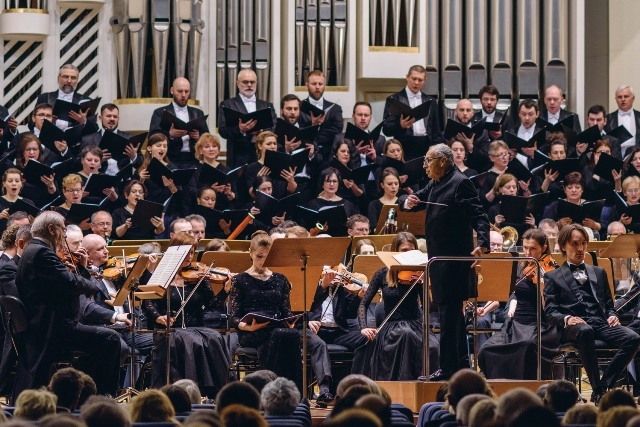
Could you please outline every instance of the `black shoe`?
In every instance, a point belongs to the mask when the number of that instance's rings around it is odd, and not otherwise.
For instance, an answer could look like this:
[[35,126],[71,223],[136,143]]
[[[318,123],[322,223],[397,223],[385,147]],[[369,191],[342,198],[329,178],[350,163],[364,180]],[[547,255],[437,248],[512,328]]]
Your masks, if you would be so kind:
[[319,395],[316,400],[316,404],[318,407],[325,408],[334,402],[335,398],[330,392],[326,392]]
[[447,381],[450,377],[451,376],[447,374],[441,369],[439,369],[433,373],[429,376],[429,381]]
[[605,393],[605,390],[594,390],[591,395],[590,402],[594,403],[595,406],[598,406],[601,399]]

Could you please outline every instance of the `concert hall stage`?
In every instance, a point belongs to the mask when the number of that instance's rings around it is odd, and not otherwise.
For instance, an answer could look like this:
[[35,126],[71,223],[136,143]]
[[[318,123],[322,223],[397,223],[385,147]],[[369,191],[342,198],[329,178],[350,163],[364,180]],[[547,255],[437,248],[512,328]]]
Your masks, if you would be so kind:
[[[396,381],[377,381],[377,383],[387,391],[391,396],[392,402],[397,403],[402,403],[413,411],[418,412],[423,403],[435,401],[437,391],[443,382]],[[535,380],[488,380],[491,387],[496,394],[500,395],[511,389],[518,387],[525,387],[535,392],[540,385],[552,382],[548,380],[537,381]]]

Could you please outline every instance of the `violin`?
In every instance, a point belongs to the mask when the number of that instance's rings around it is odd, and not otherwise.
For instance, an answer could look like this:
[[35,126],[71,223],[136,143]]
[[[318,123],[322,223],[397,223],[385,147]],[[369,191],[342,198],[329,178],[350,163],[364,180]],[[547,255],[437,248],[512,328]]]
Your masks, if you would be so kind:
[[179,274],[185,284],[194,284],[203,279],[207,280],[213,292],[217,295],[223,288],[225,284],[232,275],[231,271],[227,268],[218,267],[216,268],[212,268],[203,263],[197,262],[191,262],[190,264],[182,268]]
[[[553,258],[551,254],[547,254],[538,260],[538,264],[534,262],[530,261],[526,264],[522,271],[523,278],[521,280],[525,278],[529,279],[532,283],[538,283],[540,273],[544,274],[545,273],[556,269],[560,266]],[[537,268],[539,263],[540,268]]]
[[113,257],[108,259],[103,270],[102,274],[103,278],[112,281],[118,280],[126,274],[126,270],[130,269],[137,260],[139,256],[138,252],[126,257]]
[[345,290],[353,294],[359,294],[363,288],[368,286],[368,280],[366,275],[361,273],[355,273],[349,272],[343,264],[340,264],[333,268],[324,267],[322,275],[324,276],[326,273],[331,272],[335,273],[335,280],[339,286],[343,286]]
[[415,282],[422,284],[424,281],[424,271],[410,271],[406,270],[404,271],[399,271],[397,275],[397,283],[404,285],[411,285]]

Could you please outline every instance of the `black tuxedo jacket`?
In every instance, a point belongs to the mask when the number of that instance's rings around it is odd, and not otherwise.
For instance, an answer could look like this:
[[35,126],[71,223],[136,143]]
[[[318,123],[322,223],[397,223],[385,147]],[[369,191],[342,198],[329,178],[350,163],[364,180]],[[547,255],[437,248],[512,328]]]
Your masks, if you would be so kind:
[[[504,113],[500,111],[496,110],[494,116],[493,122],[496,123],[501,121],[504,115]],[[482,119],[483,117],[483,113],[482,111],[478,111],[474,114],[473,119],[473,121],[476,122]]]
[[[50,92],[43,93],[39,95],[36,101],[36,105],[46,103],[53,106],[58,97],[58,90]],[[91,116],[87,117],[87,121],[83,129],[82,134],[85,135],[90,134],[97,131],[98,129],[97,123],[95,114]],[[90,98],[76,91],[73,92],[72,102],[77,104],[83,101],[90,100]]]
[[[573,124],[572,130],[576,133],[580,133],[582,128],[581,127],[579,116],[575,113],[567,111],[563,109],[560,109],[559,116],[559,120],[562,120],[570,115],[574,115]],[[542,109],[540,113],[540,118],[548,122],[548,112],[546,109]]]
[[0,295],[8,295],[18,297],[18,293],[15,282],[16,278],[17,271],[17,267],[16,262],[19,262],[19,257],[16,256],[17,259],[11,259],[4,254],[0,258]]
[[[548,318],[564,329],[566,316],[580,316],[578,309],[582,303],[578,300],[575,289],[579,285],[575,279],[570,269],[569,265],[565,262],[561,267],[545,274],[544,279],[545,313]],[[601,268],[586,264],[586,271],[589,281],[591,291],[595,296],[598,301],[601,313],[601,319],[605,320],[609,317],[616,314],[613,308],[613,301],[607,278],[606,272]]]
[[[402,90],[389,96],[386,101],[383,116],[383,131],[386,136],[391,136],[402,141],[407,138],[413,136],[413,128],[403,129],[399,123],[399,117],[391,115],[389,109],[390,103],[390,99],[394,99],[410,106],[410,104],[404,87]],[[442,142],[442,137],[440,119],[438,112],[437,100],[423,93],[422,94],[422,102],[433,101],[430,108],[430,113],[423,119],[427,133],[427,137],[431,140],[430,145]]]
[[[172,102],[169,105],[156,109],[152,115],[149,127],[149,134],[159,131],[164,132],[168,134],[169,129],[161,129],[162,115],[163,111],[166,110],[175,115],[175,110]],[[182,138],[169,140],[168,149],[169,158],[177,159],[177,157],[181,151],[182,147]],[[189,120],[190,121],[205,115],[201,110],[187,105]],[[189,147],[191,154],[195,153],[195,146],[196,140],[190,138]],[[204,133],[209,131],[209,130],[205,123]]]
[[[416,193],[420,200],[444,204],[447,206],[420,204],[413,210],[427,209],[425,228],[429,256],[469,256],[474,247],[473,230],[477,232],[479,246],[489,250],[489,222],[475,186],[467,177],[453,166],[438,182],[430,181],[426,187]],[[477,294],[475,275],[469,268],[470,264],[457,262],[435,262],[431,270],[432,286],[434,301],[438,303],[466,299]],[[402,210],[408,196],[403,194],[397,202]]]
[[[218,111],[218,129],[221,136],[227,140],[227,163],[230,168],[255,161],[257,157],[253,141],[254,134],[243,135],[240,131],[237,123],[227,123],[223,108],[224,107],[246,114],[248,112],[240,96],[236,95],[235,97],[227,99],[221,102]],[[276,113],[273,104],[267,101],[256,99],[256,111],[267,108],[271,109],[273,122],[275,125],[276,119]]]
[[[349,330],[348,320],[357,319],[357,311],[360,301],[358,297],[346,291],[343,286],[339,286],[336,291],[332,300],[333,313],[336,323],[341,329],[345,331]],[[314,297],[311,308],[309,320],[320,321],[323,313],[322,304],[325,299],[329,296],[329,288],[324,288],[318,284]]]
[[[618,119],[618,111],[620,110],[616,110],[607,115],[607,122],[604,129],[607,133],[619,126]],[[635,148],[640,147],[640,111],[633,109],[633,114],[634,114],[636,130],[635,141]],[[620,144],[625,141],[616,141],[614,145],[616,147],[620,150]],[[626,153],[622,153],[623,156]],[[626,151],[630,151],[629,149]]]
[[[343,112],[340,105],[323,99],[323,110],[327,110],[330,106],[334,105],[326,114],[324,121],[320,127],[316,142],[320,148],[324,148],[321,152],[327,153],[331,150],[335,137],[342,132],[344,123],[343,122]],[[307,114],[301,111],[299,121],[301,127],[306,127],[311,126],[311,117]],[[309,101],[308,97],[305,101]],[[324,159],[323,160],[328,161],[328,159]]]

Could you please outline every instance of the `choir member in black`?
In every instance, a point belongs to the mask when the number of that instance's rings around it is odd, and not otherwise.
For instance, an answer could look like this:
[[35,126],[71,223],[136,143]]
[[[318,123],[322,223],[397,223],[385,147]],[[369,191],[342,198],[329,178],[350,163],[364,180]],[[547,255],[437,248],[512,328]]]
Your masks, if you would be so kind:
[[176,169],[175,165],[170,162],[168,155],[168,142],[167,137],[163,133],[157,132],[150,136],[147,141],[146,151],[144,155],[144,159],[142,164],[138,171],[139,180],[145,185],[148,194],[145,194],[145,198],[156,203],[163,203],[174,194],[172,205],[176,205],[175,194],[178,193],[178,189],[172,179],[162,176],[162,186],[152,180],[148,168],[152,159],[156,159],[171,170]]
[[[550,192],[550,199],[555,199],[563,196],[564,192],[563,193],[561,182],[558,181],[559,175],[559,171],[556,171],[550,168],[544,168],[544,178],[540,187],[540,192]],[[554,139],[549,142],[549,151],[548,155],[551,160],[563,160],[567,158],[567,151],[566,140],[563,136],[561,139]]]
[[[81,175],[76,174],[69,174],[64,177],[61,184],[64,201],[61,205],[53,207],[52,209],[61,214],[68,221],[68,215],[71,208],[72,204],[81,203],[83,195],[83,188]],[[83,230],[88,230],[90,226],[88,218],[78,224]]]
[[[375,380],[416,380],[422,373],[423,321],[422,323],[423,288],[422,281],[411,290],[411,294],[404,300],[382,330],[368,327],[367,310],[377,292],[381,290],[384,303],[384,318],[391,312],[413,283],[400,283],[396,274],[384,267],[375,273],[358,309],[358,317],[361,333],[370,342],[356,351],[352,372],[364,374]],[[403,252],[417,249],[417,239],[409,232],[398,232],[391,245],[391,252]],[[429,338],[429,361],[431,371],[436,370],[438,365],[438,342],[430,331]]]
[[[487,210],[487,214],[490,221],[493,220],[496,227],[501,228],[505,226],[510,226],[515,227],[518,231],[519,235],[523,235],[526,230],[531,227],[535,227],[535,217],[530,213],[525,218],[525,224],[507,223],[504,215],[500,214],[500,202],[493,205]],[[493,190],[496,195],[514,196],[518,196],[518,181],[516,177],[510,174],[506,173],[497,178]],[[528,192],[522,192],[521,196],[528,196],[532,195]]]
[[[582,181],[582,175],[578,172],[571,172],[565,176],[563,186],[566,201],[577,205],[581,205],[587,201],[582,198],[584,191],[584,187]],[[558,207],[558,201],[554,201],[546,206],[543,213],[543,218],[549,218],[554,220],[557,222],[560,229],[567,225],[573,223],[572,219],[567,217],[559,218]],[[582,223],[582,225],[591,229],[594,233],[598,233],[602,227],[600,222],[590,218],[585,218]]]
[[[400,197],[399,204],[401,209],[426,209],[425,231],[430,256],[478,256],[484,252],[489,252],[489,222],[480,202],[476,190],[471,181],[456,169],[453,163],[453,154],[450,148],[444,144],[437,144],[429,149],[425,157],[424,167],[431,180],[424,189],[413,195]],[[477,295],[476,276],[471,267],[471,262],[442,262],[432,264],[430,280],[433,299],[438,305],[441,332],[440,337],[440,370],[431,376],[431,380],[447,379],[455,372],[466,365],[466,333],[462,308],[464,300]],[[477,244],[474,243],[474,229],[477,236]]]
[[[622,192],[625,200],[628,206],[638,205],[640,202],[640,177],[636,176],[630,176],[625,178],[622,184]],[[618,220],[625,225],[627,233],[632,233],[636,234],[640,233],[640,218],[635,218],[622,212],[620,208],[616,208],[613,215],[613,220]]]
[[383,195],[379,198],[370,202],[368,208],[368,216],[370,224],[376,225],[381,212],[384,205],[393,205],[397,204],[400,181],[399,175],[395,169],[387,166],[381,173],[379,181],[379,185]]
[[307,207],[316,210],[326,206],[335,206],[344,205],[347,218],[354,214],[358,213],[356,206],[348,200],[344,199],[337,194],[340,182],[342,181],[340,174],[336,169],[329,167],[321,172],[319,178],[319,182],[321,185],[321,190],[316,198],[313,199],[307,203]]
[[[81,150],[80,158],[82,169],[77,173],[82,179],[82,185],[84,186],[91,175],[96,174],[100,174],[101,165],[103,156],[102,151],[98,146],[87,146]],[[83,202],[86,203],[99,204],[106,196],[111,207],[118,199],[118,194],[115,187],[111,187],[103,190],[102,196],[93,196],[83,197]]]
[[451,147],[454,157],[454,162],[456,166],[462,173],[468,177],[476,176],[479,173],[474,169],[468,167],[466,163],[467,155],[467,151],[465,147],[464,143],[458,140],[454,139],[447,144]]
[[114,210],[112,214],[113,218],[113,225],[117,239],[131,240],[144,239],[155,239],[165,231],[164,220],[164,216],[151,218],[150,221],[154,228],[153,235],[148,235],[143,228],[134,226],[131,219],[138,201],[146,198],[147,191],[145,186],[139,180],[132,180],[128,182],[123,191],[126,201],[125,206]]
[[[219,170],[221,172],[225,173],[229,171],[228,167],[218,161],[221,147],[219,136],[209,133],[204,133],[198,140],[195,146],[196,158],[201,165],[194,175],[194,182],[197,184],[201,169],[205,164]],[[230,183],[219,183],[215,182],[210,186],[217,194],[218,209],[222,210],[231,206],[236,198],[236,182]]]
[[544,97],[543,99],[545,107],[540,114],[540,118],[554,125],[560,121],[572,115],[573,115],[573,121],[571,130],[576,134],[581,132],[581,127],[578,115],[561,108],[565,98],[563,91],[559,86],[553,84],[546,87],[544,91]]
[[585,166],[583,171],[585,199],[590,200],[607,199],[606,206],[613,205],[612,190],[621,191],[621,185],[622,171],[613,169],[611,173],[614,180],[612,183],[607,177],[601,177],[594,173],[594,169],[598,162],[601,154],[605,153],[611,156],[612,151],[611,144],[608,140],[601,139],[596,142],[593,153],[590,160]]
[[[33,133],[24,133],[20,135],[16,155],[15,165],[18,169],[23,170],[29,160],[35,160],[50,165],[44,158],[43,151],[43,146],[38,138]],[[49,176],[41,176],[41,182],[36,184],[25,182],[24,188],[22,194],[25,197],[33,201],[36,206],[41,207],[53,200],[56,196],[57,192],[57,185],[53,174]]]
[[[283,224],[288,213],[284,212],[282,216],[278,216],[268,217],[260,211],[261,210],[252,204],[248,207],[250,213],[255,217],[251,229],[256,229],[268,231],[272,228]],[[255,200],[257,192],[261,192],[273,196],[274,182],[269,176],[258,176],[254,181],[252,186],[250,189],[250,197]],[[289,217],[293,216],[293,212],[289,212]]]
[[[471,137],[467,137],[463,132],[459,133],[451,140],[446,142],[451,146],[451,141],[454,139],[462,143],[465,149],[467,156],[467,164],[472,168],[483,171],[487,169],[491,166],[491,162],[488,157],[488,147],[491,141],[487,132],[483,130],[480,134],[473,133]],[[472,127],[474,120],[474,110],[473,105],[469,99],[462,99],[457,102],[453,120],[467,127]]]
[[[529,141],[536,134],[543,129],[541,125],[538,125],[537,120],[539,116],[539,110],[538,103],[534,100],[530,99],[526,99],[521,101],[518,107],[518,117],[519,123],[509,130],[525,141]],[[542,159],[535,155],[538,149],[537,142],[531,147],[522,147],[515,155],[516,159],[529,169],[539,166]]]
[[[362,130],[369,132],[372,116],[372,107],[370,103],[363,101],[359,101],[354,104],[352,115],[353,124]],[[379,135],[376,141],[370,141],[376,154],[382,154],[384,145],[386,139],[383,135]],[[369,141],[353,141],[360,153],[367,155],[369,153],[369,149],[367,148]],[[371,161],[375,160],[374,156],[369,155],[370,159],[372,157]]]
[[115,394],[118,384],[120,353],[120,339],[116,331],[105,328],[83,325],[77,322],[79,314],[79,294],[92,295],[98,290],[95,284],[89,279],[86,253],[76,253],[79,260],[77,272],[69,270],[55,252],[64,245],[65,226],[63,217],[56,212],[44,211],[34,221],[31,231],[33,238],[25,250],[19,263],[16,279],[16,284],[20,298],[26,307],[29,326],[24,335],[25,347],[23,354],[23,363],[18,364],[19,368],[14,389],[15,394],[26,388],[36,388],[47,384],[49,379],[51,364],[61,352],[77,350],[87,353],[90,364],[88,372],[96,382],[98,393]]
[[[276,134],[270,131],[263,131],[258,134],[256,138],[256,151],[258,156],[258,160],[248,165],[246,169],[244,177],[246,186],[248,189],[252,188],[257,177],[266,176],[271,176],[271,171],[264,163],[265,156],[267,151],[277,151],[278,147]],[[288,194],[294,193],[297,189],[297,183],[295,180],[295,167],[294,169],[282,170],[279,177],[272,176],[273,180],[273,196],[277,199],[283,198]]]
[[[499,123],[503,118],[504,114],[496,109],[499,96],[500,95],[498,89],[492,85],[486,85],[481,88],[478,94],[481,105],[481,110],[475,113],[474,117],[474,121],[478,121],[484,118],[488,123]],[[501,139],[502,133],[501,129],[497,131],[489,131],[488,133],[491,140]]]
[[290,323],[279,326],[266,322],[260,323],[254,318],[250,324],[241,320],[249,313],[257,313],[273,318],[286,318],[292,316],[290,298],[291,284],[284,275],[272,271],[264,264],[272,244],[271,238],[264,231],[257,231],[252,237],[249,250],[252,264],[248,270],[233,277],[230,298],[230,312],[233,324],[239,330],[238,335],[240,346],[257,347],[259,360],[263,368],[273,370],[277,375],[299,380],[301,372],[300,332]]
[[634,148],[630,153],[624,161],[623,166],[623,174],[622,179],[623,179],[629,176],[640,176],[640,148]]
[[[383,148],[383,154],[379,161],[382,164],[384,164],[384,158],[387,157],[405,163],[404,152],[402,145],[398,140],[394,139],[389,139],[384,143]],[[408,178],[409,178],[407,174],[403,174],[399,176],[400,182],[401,191],[410,194],[418,190],[418,184],[411,186],[407,185]],[[381,170],[379,167],[375,174],[380,174]]]
[[[597,403],[607,389],[615,386],[617,379],[636,353],[640,344],[640,336],[631,330],[621,325],[617,314],[614,310],[612,295],[609,287],[606,273],[602,268],[585,264],[584,260],[589,237],[585,229],[578,224],[570,224],[561,229],[558,240],[559,245],[567,260],[561,267],[544,275],[544,289],[545,311],[547,318],[562,329],[561,342],[572,342],[578,348],[582,362],[593,390],[591,400]],[[608,347],[618,349],[600,377],[595,348],[595,340],[604,341]]]
[[[514,287],[514,291],[510,299],[507,315],[507,319],[504,323],[501,331],[491,336],[481,348],[479,355],[479,365],[487,378],[528,379],[535,379],[537,372],[537,310],[543,311],[541,306],[538,310],[538,292],[542,293],[543,287],[538,288],[537,277],[540,277],[540,285],[543,286],[542,277],[545,271],[558,266],[550,262],[550,252],[547,237],[541,229],[530,229],[524,233],[522,242],[525,256],[534,258],[540,261],[541,267],[531,263],[525,264],[521,270]],[[550,378],[550,360],[557,352],[559,337],[557,327],[548,324],[542,312],[541,314],[543,357],[543,378]]]
[[198,192],[196,199],[196,205],[193,210],[194,213],[210,219],[206,221],[205,236],[207,238],[225,238],[231,231],[231,223],[221,218],[217,221],[213,220],[212,211],[217,205],[217,193],[212,187],[201,187]]
[[[332,147],[332,158],[343,166],[350,169],[354,169],[360,166],[360,162],[359,155],[354,145],[348,140],[337,140]],[[353,180],[342,178],[338,190],[338,195],[344,199],[349,201],[356,206],[360,206],[361,202],[365,196],[364,186],[357,183]]]
[[502,175],[507,171],[508,165],[511,159],[511,154],[508,145],[504,142],[500,140],[495,140],[489,146],[489,157],[493,165],[487,172],[483,179],[476,183],[478,187],[478,192],[481,200],[487,208],[495,203],[495,199],[496,195],[493,191],[494,185],[498,177]]
[[2,174],[2,195],[0,198],[0,232],[4,231],[8,219],[10,214],[9,211],[10,207],[19,199],[21,199],[25,202],[34,205],[33,201],[23,197],[20,195],[23,188],[22,173],[21,171],[15,168],[9,168]]
[[[155,300],[146,300],[143,304],[143,308],[151,325],[162,332],[168,325],[174,327],[170,333],[171,362],[170,375],[170,382],[185,378],[195,381],[206,396],[214,396],[221,387],[225,385],[228,379],[228,371],[231,360],[224,339],[217,331],[203,327],[204,310],[211,305],[214,295],[207,278],[196,288],[196,283],[189,282],[178,273],[166,291],[170,293],[169,308],[166,297]],[[153,338],[161,350],[154,355],[152,386],[159,387],[165,384],[166,370],[165,362],[166,352],[166,336],[158,334]],[[186,233],[179,233],[170,241],[169,246],[184,245],[192,245],[192,250],[183,263],[183,268],[189,265],[193,259],[195,239]],[[194,291],[194,293],[178,317],[168,316],[168,310],[175,312],[179,310]]]

